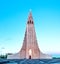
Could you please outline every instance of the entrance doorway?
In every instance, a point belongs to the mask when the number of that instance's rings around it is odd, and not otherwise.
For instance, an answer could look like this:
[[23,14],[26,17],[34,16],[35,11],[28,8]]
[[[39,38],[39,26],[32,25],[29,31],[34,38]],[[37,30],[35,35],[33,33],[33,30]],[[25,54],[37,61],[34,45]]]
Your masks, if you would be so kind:
[[31,59],[31,55],[29,55],[29,59]]
[[29,59],[31,59],[32,54],[32,50],[30,48],[29,50]]

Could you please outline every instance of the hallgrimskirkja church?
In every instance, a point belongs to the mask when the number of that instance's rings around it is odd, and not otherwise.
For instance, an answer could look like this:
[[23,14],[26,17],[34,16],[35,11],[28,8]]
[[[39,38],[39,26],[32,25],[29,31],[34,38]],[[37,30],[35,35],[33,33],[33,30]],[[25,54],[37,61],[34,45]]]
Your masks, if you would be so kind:
[[28,17],[27,24],[25,34],[23,42],[21,49],[18,53],[10,55],[8,55],[7,59],[52,59],[52,56],[51,56],[47,54],[42,53],[40,49],[39,48],[36,36],[35,28],[34,27],[34,23],[32,15],[32,14],[31,10]]

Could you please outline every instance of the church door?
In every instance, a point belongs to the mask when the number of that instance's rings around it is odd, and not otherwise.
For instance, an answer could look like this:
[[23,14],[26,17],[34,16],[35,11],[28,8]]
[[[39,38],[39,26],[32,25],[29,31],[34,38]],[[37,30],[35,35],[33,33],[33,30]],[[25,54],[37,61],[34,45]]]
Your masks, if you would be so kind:
[[29,55],[29,59],[31,59],[31,55]]

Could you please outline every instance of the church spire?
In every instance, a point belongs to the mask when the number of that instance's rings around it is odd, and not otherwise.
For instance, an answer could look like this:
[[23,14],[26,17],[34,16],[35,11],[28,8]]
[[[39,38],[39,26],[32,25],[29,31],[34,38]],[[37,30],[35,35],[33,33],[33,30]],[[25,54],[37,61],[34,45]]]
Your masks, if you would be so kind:
[[28,22],[26,23],[30,24],[33,24],[33,21],[32,12],[31,9],[28,17]]

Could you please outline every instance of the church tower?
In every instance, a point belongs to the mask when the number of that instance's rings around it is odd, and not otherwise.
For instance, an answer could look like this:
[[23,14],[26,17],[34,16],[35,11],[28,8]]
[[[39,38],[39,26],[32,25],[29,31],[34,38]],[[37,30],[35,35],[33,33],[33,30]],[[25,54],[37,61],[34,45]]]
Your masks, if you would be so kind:
[[20,58],[23,59],[23,58],[30,59],[28,58],[33,59],[39,59],[40,57],[40,52],[37,41],[36,34],[35,30],[34,25],[32,14],[31,10],[28,18],[26,30],[24,39],[22,48],[21,49],[20,54]]

